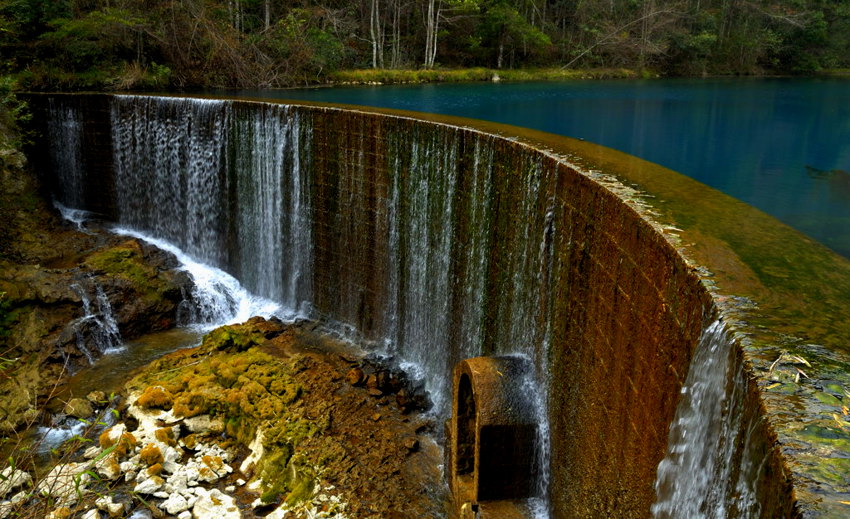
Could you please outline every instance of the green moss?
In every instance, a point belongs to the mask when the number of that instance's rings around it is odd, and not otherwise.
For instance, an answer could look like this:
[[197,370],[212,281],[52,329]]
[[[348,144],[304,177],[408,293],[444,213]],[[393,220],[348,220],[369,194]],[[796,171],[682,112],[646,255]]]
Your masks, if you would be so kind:
[[146,300],[159,299],[165,291],[172,287],[172,283],[160,272],[145,261],[143,252],[138,242],[133,239],[120,245],[93,253],[84,262],[88,268],[126,281]]
[[12,301],[7,297],[5,292],[0,292],[0,339],[7,337],[10,333],[13,325],[17,320],[17,313],[14,309]]
[[315,481],[311,478],[306,477],[296,481],[291,490],[285,501],[288,505],[292,506],[307,500],[312,496],[315,488]]
[[159,447],[155,444],[151,443],[142,448],[140,452],[140,460],[144,463],[149,466],[160,464],[164,461],[164,457]]
[[[304,389],[293,376],[309,368],[306,357],[295,355],[289,359],[277,358],[263,351],[264,336],[251,325],[235,325],[218,328],[206,335],[200,346],[193,350],[184,350],[154,362],[146,372],[136,377],[128,386],[138,388],[160,386],[173,394],[173,411],[176,416],[191,416],[207,413],[224,417],[226,436],[243,444],[250,444],[259,429],[263,429],[265,455],[256,470],[264,482],[263,501],[268,502],[277,501],[284,497],[288,503],[299,502],[312,494],[315,478],[313,468],[293,461],[299,448],[309,441],[318,439],[329,426],[329,418],[317,419],[305,418],[297,403]],[[335,455],[329,455],[325,459],[335,459]]]
[[[225,351],[234,350],[238,352],[246,351],[253,346],[260,344],[263,340],[262,334],[255,330],[242,326],[223,326],[212,331],[203,338],[202,349],[209,350]],[[246,363],[247,359],[239,358],[238,362],[243,365]]]
[[174,398],[170,391],[161,386],[157,385],[158,386],[150,386],[146,388],[142,395],[138,398],[137,403],[140,407],[147,409],[154,408],[164,409],[166,410],[172,407]]

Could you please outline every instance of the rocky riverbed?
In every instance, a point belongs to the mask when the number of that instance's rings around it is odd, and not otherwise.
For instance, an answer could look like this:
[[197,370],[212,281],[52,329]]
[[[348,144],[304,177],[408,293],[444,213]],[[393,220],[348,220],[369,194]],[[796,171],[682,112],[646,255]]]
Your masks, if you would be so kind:
[[24,516],[72,517],[176,517],[369,518],[444,517],[445,494],[440,472],[441,452],[434,440],[436,424],[425,411],[426,396],[402,374],[353,353],[350,346],[318,330],[316,323],[285,324],[275,319],[254,318],[244,324],[218,328],[207,335],[200,346],[174,352],[146,366],[127,383],[124,394],[111,398],[96,392],[85,398],[69,394],[63,412],[88,417],[90,439],[71,439],[69,452],[43,476],[7,466],[5,486],[0,486],[0,515],[24,511]]

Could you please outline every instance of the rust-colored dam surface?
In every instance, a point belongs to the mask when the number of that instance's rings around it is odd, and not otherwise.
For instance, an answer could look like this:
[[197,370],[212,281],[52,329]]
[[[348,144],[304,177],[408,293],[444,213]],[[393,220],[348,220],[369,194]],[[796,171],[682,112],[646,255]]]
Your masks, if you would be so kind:
[[[41,171],[59,201],[175,243],[187,252],[234,274],[247,288],[296,310],[352,326],[360,337],[422,371],[439,413],[449,412],[452,367],[463,359],[485,355],[519,355],[531,362],[541,404],[543,478],[539,493],[553,517],[667,517],[722,508],[729,517],[839,516],[850,511],[850,434],[847,418],[850,273],[848,262],[756,210],[673,172],[591,144],[522,129],[453,118],[305,104],[141,96],[57,95],[31,97],[44,140],[39,142]],[[703,478],[690,484],[676,474],[691,474],[681,452],[688,427],[719,432],[698,448],[712,451],[691,461],[707,467]],[[699,368],[717,364],[719,382],[705,384]],[[715,401],[716,415],[701,416],[697,402]],[[706,384],[722,389],[716,397],[696,397]]]

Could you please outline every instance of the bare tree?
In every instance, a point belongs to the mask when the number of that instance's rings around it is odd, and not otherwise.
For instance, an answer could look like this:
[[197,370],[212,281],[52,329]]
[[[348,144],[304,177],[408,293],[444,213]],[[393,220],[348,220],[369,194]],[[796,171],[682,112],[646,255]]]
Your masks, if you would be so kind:
[[371,0],[370,15],[370,40],[372,48],[372,68],[384,68],[384,35],[381,24],[380,7],[379,0]]
[[425,18],[426,29],[425,50],[425,58],[424,67],[429,69],[434,67],[437,49],[437,38],[442,7],[442,0],[427,0],[427,10]]

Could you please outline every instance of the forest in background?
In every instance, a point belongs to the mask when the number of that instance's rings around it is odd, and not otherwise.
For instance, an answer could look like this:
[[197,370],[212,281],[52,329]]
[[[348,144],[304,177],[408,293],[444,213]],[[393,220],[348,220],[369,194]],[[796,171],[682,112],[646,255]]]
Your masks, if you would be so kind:
[[531,68],[580,69],[619,68],[667,76],[807,74],[850,67],[850,0],[214,0],[0,0],[0,74],[15,76],[21,89],[113,88],[272,87],[328,82],[336,71],[354,69],[448,69],[480,67],[495,69]]

